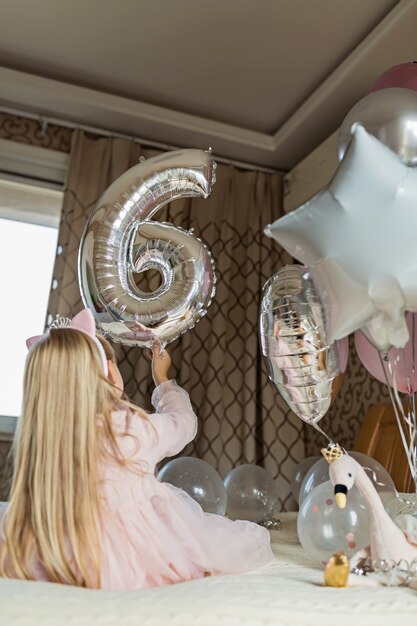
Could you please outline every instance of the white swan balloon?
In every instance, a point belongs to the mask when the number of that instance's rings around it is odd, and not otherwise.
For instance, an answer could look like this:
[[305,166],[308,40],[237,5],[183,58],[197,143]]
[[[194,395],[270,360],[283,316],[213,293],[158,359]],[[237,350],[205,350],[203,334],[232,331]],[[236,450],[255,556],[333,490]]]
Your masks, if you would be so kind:
[[374,486],[361,465],[352,457],[344,453],[337,444],[330,444],[327,449],[321,451],[330,465],[329,472],[331,481],[334,486],[336,503],[341,508],[345,508],[349,490],[355,485],[368,503],[371,519],[371,526],[370,545],[356,553],[350,561],[353,568],[361,559],[367,559],[370,564],[376,561],[387,561],[391,563],[399,563],[402,559],[410,563],[417,558],[417,545],[411,541],[411,537],[404,533],[389,516]]

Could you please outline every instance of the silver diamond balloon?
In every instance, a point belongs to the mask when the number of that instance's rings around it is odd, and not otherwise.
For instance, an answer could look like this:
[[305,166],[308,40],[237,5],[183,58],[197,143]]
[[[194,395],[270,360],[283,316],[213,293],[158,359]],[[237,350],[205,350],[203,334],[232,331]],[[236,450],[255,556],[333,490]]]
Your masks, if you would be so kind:
[[339,363],[338,344],[328,345],[325,338],[325,324],[320,301],[308,271],[302,265],[291,265],[283,268],[266,283],[263,292],[260,317],[260,341],[269,376],[279,392],[294,413],[304,421],[315,424],[323,417],[329,408],[341,382],[341,367]]

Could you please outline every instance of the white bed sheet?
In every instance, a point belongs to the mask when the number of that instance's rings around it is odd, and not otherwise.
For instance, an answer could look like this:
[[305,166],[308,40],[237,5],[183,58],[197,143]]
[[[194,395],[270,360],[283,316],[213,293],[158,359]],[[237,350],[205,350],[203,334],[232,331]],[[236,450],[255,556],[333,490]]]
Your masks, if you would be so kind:
[[179,626],[303,626],[331,624],[337,626],[417,626],[417,591],[406,588],[357,588],[335,589],[322,586],[322,571],[315,567],[304,553],[298,541],[294,514],[282,514],[282,529],[272,532],[275,562],[247,575],[214,577],[168,587],[127,593],[94,591],[47,583],[0,579],[0,625],[19,626],[35,624],[46,626]]

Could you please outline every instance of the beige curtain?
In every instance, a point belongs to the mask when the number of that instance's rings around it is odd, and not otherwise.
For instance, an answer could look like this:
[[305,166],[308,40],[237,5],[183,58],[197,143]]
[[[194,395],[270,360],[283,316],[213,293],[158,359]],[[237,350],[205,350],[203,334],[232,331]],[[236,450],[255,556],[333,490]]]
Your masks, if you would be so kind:
[[[304,440],[307,454],[317,454],[324,441],[322,436],[306,425],[302,436],[300,422],[276,397],[273,387],[267,380],[261,363],[256,370],[251,363],[260,357],[253,342],[257,331],[254,314],[259,294],[256,287],[288,261],[271,242],[261,235],[263,226],[281,213],[281,177],[240,171],[219,165],[219,181],[211,198],[207,201],[177,202],[167,211],[161,210],[159,218],[163,219],[168,213],[175,224],[193,224],[197,234],[203,215],[206,223],[214,222],[202,234],[216,258],[219,289],[208,315],[172,349],[179,381],[189,389],[200,418],[201,427],[196,443],[185,452],[200,455],[224,472],[242,460],[259,460],[278,480],[283,506],[290,509],[288,482],[295,463],[304,453]],[[141,154],[151,156],[155,152],[143,150],[132,142],[88,137],[51,124],[44,130],[37,121],[0,113],[0,138],[67,152],[71,149],[70,170],[64,206],[55,274],[56,288],[51,294],[50,313],[72,314],[81,307],[76,276],[76,260],[80,236],[88,215],[99,195],[121,172],[135,163]],[[354,443],[362,418],[372,404],[387,400],[386,387],[371,377],[360,363],[352,346],[350,360],[343,387],[335,404],[319,424],[348,450]],[[135,400],[146,405],[152,388],[148,366],[140,350],[120,350],[119,354],[128,391]],[[4,473],[9,441],[0,441],[0,476]],[[223,365],[213,368],[213,360],[203,355],[213,344],[213,354]],[[7,497],[7,485],[0,480],[0,500]],[[231,337],[232,343],[228,357],[224,352],[224,347]],[[251,207],[240,215],[238,202]],[[211,364],[207,371],[199,369],[202,360]],[[238,319],[246,321],[242,328],[235,325]],[[250,304],[247,318],[244,309],[248,299]],[[244,337],[251,337],[246,351]],[[242,189],[249,190],[241,201]],[[250,249],[251,256],[244,250],[246,243]],[[234,358],[239,361],[233,372]],[[241,380],[246,382],[237,393]],[[224,213],[217,207],[224,206]],[[257,261],[259,268],[252,267]]]
[[[189,392],[200,422],[197,438],[184,452],[204,459],[214,466],[223,476],[235,466],[246,462],[262,464],[277,481],[283,508],[291,508],[290,481],[295,465],[305,454],[302,423],[291,415],[267,378],[260,354],[258,338],[258,315],[261,290],[264,283],[279,267],[291,261],[272,240],[263,235],[264,226],[279,217],[282,211],[282,176],[241,170],[219,164],[215,189],[209,200],[187,199],[177,201],[160,211],[155,218],[187,228],[193,227],[210,249],[215,260],[218,283],[216,295],[207,315],[194,328],[170,346],[176,379]],[[49,306],[49,322],[56,315],[73,315],[82,307],[77,280],[77,257],[79,241],[88,216],[104,189],[125,170],[138,162],[140,156],[151,157],[157,152],[143,149],[135,142],[122,139],[90,137],[78,131],[73,134],[68,179],[65,194],[53,286]],[[128,395],[138,404],[148,409],[152,386],[149,363],[141,349],[118,346],[117,352]]]

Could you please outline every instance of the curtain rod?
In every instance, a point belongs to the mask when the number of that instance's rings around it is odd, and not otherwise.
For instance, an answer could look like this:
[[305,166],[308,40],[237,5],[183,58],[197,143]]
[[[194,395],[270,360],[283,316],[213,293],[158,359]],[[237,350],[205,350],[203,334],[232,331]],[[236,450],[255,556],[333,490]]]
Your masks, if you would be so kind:
[[[46,129],[49,124],[71,129],[77,129],[101,136],[129,139],[144,146],[148,147],[161,149],[167,151],[180,149],[182,147],[141,138],[122,133],[114,132],[101,128],[70,122],[65,120],[10,107],[0,104],[0,112],[36,120],[41,126],[42,132],[46,132]],[[221,163],[228,164],[243,169],[257,171],[270,174],[285,174],[286,172],[254,164],[219,156],[215,156],[216,161]]]

